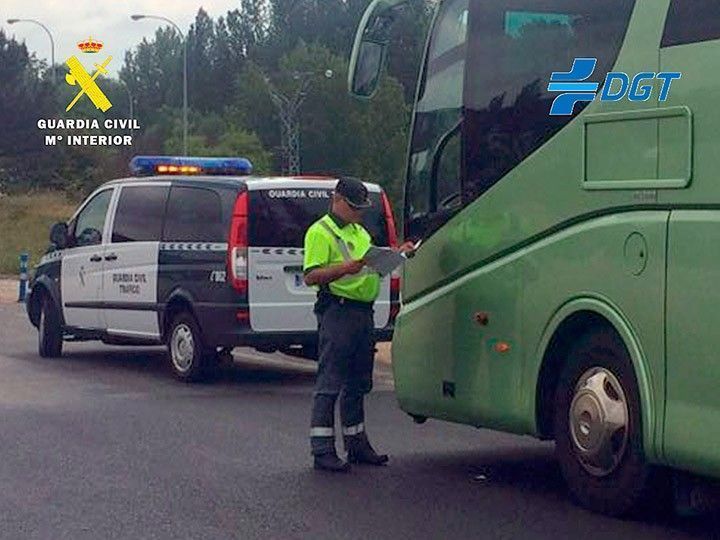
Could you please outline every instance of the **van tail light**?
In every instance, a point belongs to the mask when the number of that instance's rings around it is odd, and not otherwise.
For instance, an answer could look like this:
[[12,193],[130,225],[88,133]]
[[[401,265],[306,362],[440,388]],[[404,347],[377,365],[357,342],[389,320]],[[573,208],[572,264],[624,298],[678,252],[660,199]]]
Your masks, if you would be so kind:
[[391,275],[391,300],[395,301],[399,300],[399,296],[401,283],[401,278],[398,270],[394,270]]
[[[399,246],[398,242],[397,231],[391,204],[387,194],[383,191],[381,195],[385,220],[386,222],[388,243],[390,247],[395,248]],[[399,271],[395,270],[391,275],[390,292],[390,314],[389,323],[393,324],[400,310],[400,294],[401,280]]]
[[394,324],[398,315],[400,311],[400,306],[399,302],[395,302],[397,303],[391,303],[390,310],[389,324]]
[[228,269],[232,286],[239,292],[243,294],[247,294],[248,288],[248,193],[244,192],[239,194],[236,200],[231,221],[231,226],[229,235],[228,256]]
[[383,191],[381,195],[385,219],[389,246],[394,248],[398,247],[398,242],[397,231],[390,201],[385,192]]
[[400,300],[401,278],[399,273],[396,269],[391,275],[390,300],[390,324],[393,324],[400,310]]

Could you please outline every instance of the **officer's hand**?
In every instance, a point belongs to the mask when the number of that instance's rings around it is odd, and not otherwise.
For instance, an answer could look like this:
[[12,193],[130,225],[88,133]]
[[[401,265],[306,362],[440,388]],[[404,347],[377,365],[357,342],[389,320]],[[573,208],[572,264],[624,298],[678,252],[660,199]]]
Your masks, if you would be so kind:
[[403,243],[398,249],[399,252],[405,254],[409,254],[415,251],[415,243],[411,241],[406,241],[408,242]]
[[357,274],[362,271],[365,266],[365,262],[362,260],[355,261],[349,261],[344,264],[345,275],[353,275]]

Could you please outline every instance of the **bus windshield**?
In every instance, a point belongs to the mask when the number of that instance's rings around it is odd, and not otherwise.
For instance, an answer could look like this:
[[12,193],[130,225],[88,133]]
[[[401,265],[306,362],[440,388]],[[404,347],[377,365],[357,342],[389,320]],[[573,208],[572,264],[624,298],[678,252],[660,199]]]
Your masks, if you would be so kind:
[[[554,94],[546,92],[552,71],[568,71],[576,57],[593,57],[599,60],[591,81],[600,82],[616,61],[635,0],[611,0],[600,2],[580,0],[503,0],[490,2],[478,0],[447,0],[439,9],[429,46],[416,109],[406,192],[406,223],[428,214],[458,208],[480,196],[573,118],[548,115]],[[574,111],[577,115],[584,107],[580,104]]]

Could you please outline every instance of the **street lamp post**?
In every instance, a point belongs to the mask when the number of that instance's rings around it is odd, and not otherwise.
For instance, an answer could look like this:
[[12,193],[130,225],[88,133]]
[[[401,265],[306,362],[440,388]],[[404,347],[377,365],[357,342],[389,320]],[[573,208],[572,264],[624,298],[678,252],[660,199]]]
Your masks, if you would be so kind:
[[125,88],[128,96],[129,102],[129,109],[130,125],[132,130],[132,121],[134,117],[134,108],[133,97],[129,87],[126,82],[121,79],[119,79],[120,84]]
[[12,19],[7,19],[7,23],[11,25],[21,22],[26,22],[38,25],[46,32],[50,40],[51,46],[51,78],[54,85],[56,81],[55,64],[55,46],[53,37],[49,29],[42,23],[34,19],[18,19],[10,18]]
[[133,21],[145,19],[153,19],[166,22],[176,29],[184,43],[183,52],[183,133],[183,154],[187,157],[188,149],[188,73],[187,50],[188,43],[184,34],[178,25],[168,18],[162,16],[135,14],[130,16]]
[[[281,149],[283,156],[282,175],[296,176],[301,173],[300,140],[300,110],[307,97],[313,81],[319,72],[313,71],[309,72],[293,72],[293,79],[299,82],[293,93],[287,95],[280,91],[272,82],[268,76],[263,77],[267,86],[271,97],[279,113],[281,125]],[[334,75],[333,71],[328,69],[323,73],[327,79],[331,79]]]

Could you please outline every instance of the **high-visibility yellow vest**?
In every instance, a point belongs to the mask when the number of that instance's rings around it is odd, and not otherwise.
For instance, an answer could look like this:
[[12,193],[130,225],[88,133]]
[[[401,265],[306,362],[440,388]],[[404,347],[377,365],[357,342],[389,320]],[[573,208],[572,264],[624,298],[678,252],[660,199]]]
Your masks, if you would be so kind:
[[[351,260],[358,260],[363,258],[371,246],[372,240],[370,235],[362,225],[349,223],[342,227],[337,225],[330,215],[326,215],[310,226],[305,235],[304,248],[304,262],[303,267],[305,274],[315,268],[320,268],[338,264]],[[380,276],[366,267],[361,273],[344,277],[329,284],[330,292],[337,296],[363,302],[373,302],[377,299],[380,289]]]

